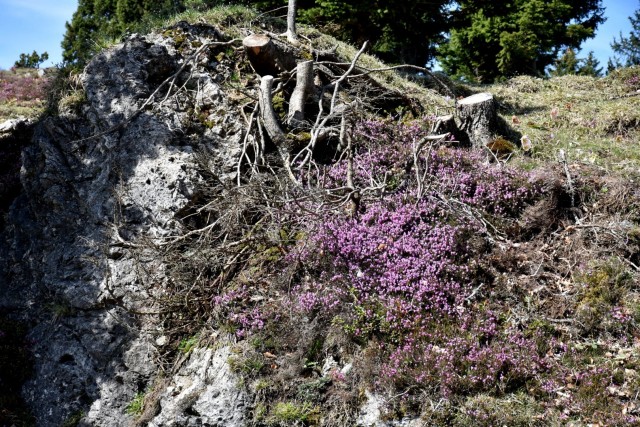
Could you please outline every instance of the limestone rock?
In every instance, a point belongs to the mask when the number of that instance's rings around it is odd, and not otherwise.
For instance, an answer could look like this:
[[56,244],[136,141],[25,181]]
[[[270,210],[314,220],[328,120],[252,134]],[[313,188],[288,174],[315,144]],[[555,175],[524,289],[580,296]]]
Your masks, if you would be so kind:
[[228,366],[227,360],[231,354],[228,346],[216,350],[205,348],[196,349],[191,353],[188,361],[172,379],[166,391],[161,397],[159,414],[147,425],[151,427],[198,426],[204,425],[224,427],[241,427],[246,425],[246,413],[247,397],[242,388],[238,386],[238,379]]
[[[15,183],[5,205],[6,223],[0,223],[0,309],[31,326],[30,339],[34,356],[34,374],[22,390],[39,426],[57,426],[83,412],[82,426],[128,426],[135,421],[125,410],[134,397],[152,384],[157,371],[157,334],[152,334],[154,318],[133,313],[153,312],[153,294],[167,280],[165,268],[153,248],[142,248],[138,242],[173,236],[181,229],[175,214],[188,203],[201,179],[196,164],[197,151],[208,153],[211,172],[223,179],[233,179],[242,136],[240,118],[232,111],[218,83],[232,72],[219,65],[212,69],[207,61],[176,77],[178,83],[202,88],[197,97],[185,90],[166,98],[167,84],[151,97],[161,83],[174,74],[190,53],[176,51],[170,39],[160,34],[132,35],[121,44],[100,53],[89,63],[80,79],[87,98],[76,113],[42,119],[15,152]],[[215,408],[226,408],[227,400],[217,401],[207,389],[209,379],[203,379],[205,385],[193,408],[214,420]],[[194,123],[185,104],[216,112],[211,118],[219,128],[217,135]],[[218,34],[211,27],[180,25],[194,39],[208,40]],[[201,367],[212,379],[221,368],[213,354],[205,353],[208,368]],[[4,135],[21,129],[22,121],[0,124],[0,134]],[[228,400],[233,388],[230,381],[227,389],[219,391]],[[142,278],[140,271],[150,272]]]

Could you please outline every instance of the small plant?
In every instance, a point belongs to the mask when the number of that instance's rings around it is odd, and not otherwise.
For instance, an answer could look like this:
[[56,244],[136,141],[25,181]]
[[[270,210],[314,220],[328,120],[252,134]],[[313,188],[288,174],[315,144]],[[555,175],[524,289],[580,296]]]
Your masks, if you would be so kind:
[[290,426],[293,425],[312,425],[318,422],[319,414],[319,409],[308,402],[300,403],[288,401],[290,402],[279,402],[274,405],[270,412],[269,418],[270,424],[275,426],[280,425]]
[[197,345],[199,340],[200,339],[196,336],[190,336],[192,337],[187,337],[182,339],[179,344],[178,346],[178,350],[183,353],[186,354],[190,353]]
[[128,404],[125,410],[127,414],[134,416],[138,416],[142,414],[144,410],[145,397],[145,393],[140,392],[135,395],[133,400]]
[[77,411],[71,415],[65,420],[61,426],[62,427],[74,427],[78,426],[85,414],[83,411]]

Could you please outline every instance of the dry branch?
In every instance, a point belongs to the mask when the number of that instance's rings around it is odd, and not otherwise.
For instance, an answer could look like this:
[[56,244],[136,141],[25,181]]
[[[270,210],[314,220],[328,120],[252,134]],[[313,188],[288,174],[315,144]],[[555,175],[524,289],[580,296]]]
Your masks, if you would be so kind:
[[273,76],[269,75],[266,75],[261,78],[260,91],[260,104],[261,116],[267,133],[275,145],[279,148],[285,143],[285,135],[278,122],[272,101]]

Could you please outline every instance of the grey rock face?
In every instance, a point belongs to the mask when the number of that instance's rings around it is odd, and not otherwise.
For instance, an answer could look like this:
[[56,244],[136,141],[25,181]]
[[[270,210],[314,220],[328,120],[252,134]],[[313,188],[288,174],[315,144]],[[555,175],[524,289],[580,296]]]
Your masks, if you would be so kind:
[[216,350],[206,348],[194,350],[186,363],[172,379],[170,384],[161,399],[161,411],[148,425],[152,427],[194,426],[241,427],[246,425],[246,411],[247,397],[244,391],[238,385],[237,378],[228,365],[227,360],[231,354],[227,346]]
[[[134,423],[126,408],[138,392],[143,392],[155,376],[157,326],[152,315],[140,316],[154,311],[154,294],[166,279],[163,266],[151,248],[141,248],[139,241],[175,236],[180,228],[175,214],[188,203],[200,179],[194,165],[197,151],[212,153],[210,170],[224,179],[232,179],[242,137],[238,120],[223,113],[211,118],[224,132],[194,131],[188,108],[205,108],[209,111],[228,111],[224,92],[220,91],[218,74],[227,70],[188,66],[176,80],[185,87],[202,87],[197,96],[188,90],[165,98],[168,83],[149,99],[159,85],[178,70],[185,58],[172,47],[171,40],[157,34],[143,37],[135,34],[124,43],[100,54],[88,65],[81,79],[87,100],[80,114],[46,118],[37,125],[32,141],[22,152],[21,191],[11,206],[5,224],[0,224],[0,308],[29,323],[36,371],[22,391],[40,426],[58,426],[80,412],[85,414],[81,424],[96,426],[125,426]],[[224,401],[209,396],[206,386],[192,408],[202,414],[218,414],[232,390],[232,386],[219,392]],[[213,354],[205,353],[199,367],[184,376],[202,372],[210,376],[222,369]],[[209,27],[199,30],[183,24],[183,30],[204,41],[216,34]]]

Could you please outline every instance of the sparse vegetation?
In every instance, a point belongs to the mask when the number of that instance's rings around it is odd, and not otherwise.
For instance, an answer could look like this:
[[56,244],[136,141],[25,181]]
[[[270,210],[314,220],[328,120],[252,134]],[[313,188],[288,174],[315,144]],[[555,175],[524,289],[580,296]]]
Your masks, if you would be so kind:
[[135,416],[141,415],[144,412],[145,394],[146,393],[140,392],[135,395],[135,396],[131,402],[127,406],[126,410],[127,414]]

